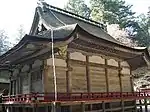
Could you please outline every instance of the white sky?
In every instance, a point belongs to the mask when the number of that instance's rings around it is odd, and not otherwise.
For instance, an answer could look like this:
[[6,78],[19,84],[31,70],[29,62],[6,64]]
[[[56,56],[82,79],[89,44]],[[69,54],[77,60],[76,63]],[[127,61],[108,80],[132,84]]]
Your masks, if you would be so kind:
[[[17,31],[20,25],[23,25],[25,29],[26,33],[28,33],[30,29],[32,22],[34,14],[35,8],[37,5],[37,0],[1,0],[0,3],[0,29],[4,29],[9,35],[12,38],[10,39],[15,38]],[[150,0],[126,0],[128,4],[133,4],[133,11],[137,12],[138,14],[142,13],[146,13],[148,10],[148,6],[150,6]],[[46,0],[49,4],[62,8],[63,8],[65,4],[66,4],[68,0]],[[86,0],[86,2],[87,4],[89,0]]]

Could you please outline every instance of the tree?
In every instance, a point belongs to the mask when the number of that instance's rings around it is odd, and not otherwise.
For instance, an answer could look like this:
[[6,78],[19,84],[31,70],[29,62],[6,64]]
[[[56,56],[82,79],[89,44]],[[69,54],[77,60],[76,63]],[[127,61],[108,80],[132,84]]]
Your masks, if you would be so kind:
[[132,5],[126,5],[125,1],[121,0],[90,0],[91,8],[91,19],[95,20],[96,21],[105,23],[110,24],[119,24],[120,28],[124,28],[128,27],[128,25],[134,18],[134,14],[135,14],[131,9]]
[[18,29],[17,38],[16,36],[16,41],[17,43],[22,39],[25,34],[24,26],[22,25],[20,25]]
[[10,47],[9,46],[10,44],[8,40],[8,37],[4,30],[0,30],[0,55],[1,55],[7,51],[8,51]]
[[91,13],[90,9],[84,2],[84,0],[69,0],[69,1],[65,7],[65,10],[69,11],[73,13],[77,14],[86,18],[89,18],[90,17],[90,13]]
[[129,38],[128,39],[129,36],[127,30],[123,29],[120,29],[118,24],[110,24],[112,25],[107,25],[107,29],[108,33],[109,34],[117,40],[124,44],[125,45],[131,47],[136,47],[137,45],[137,43],[132,40]]
[[140,47],[141,46],[149,46],[150,44],[150,19],[149,15],[146,15],[142,14],[138,16],[136,21],[132,23],[131,24],[130,30],[128,30],[130,35],[130,38],[131,36],[133,40],[137,40]]

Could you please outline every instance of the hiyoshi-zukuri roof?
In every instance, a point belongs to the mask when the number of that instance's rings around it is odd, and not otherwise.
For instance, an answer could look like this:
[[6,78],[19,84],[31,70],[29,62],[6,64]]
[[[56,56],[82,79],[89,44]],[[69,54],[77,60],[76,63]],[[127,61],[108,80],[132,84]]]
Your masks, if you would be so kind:
[[17,45],[7,52],[0,57],[0,63],[2,64],[6,64],[4,63],[9,62],[12,64],[16,64],[29,60],[37,58],[51,52],[51,37],[53,36],[55,48],[55,52],[58,52],[60,47],[67,45],[69,47],[93,54],[98,54],[103,56],[110,57],[117,59],[124,60],[128,61],[128,62],[133,70],[137,68],[142,66],[149,65],[149,58],[150,60],[149,54],[147,48],[143,48],[141,49],[128,47],[116,40],[106,32],[106,28],[105,25],[99,23],[72,13],[53,6],[51,6],[45,3],[41,3],[35,10],[35,14],[30,32],[29,34],[24,36],[23,38]]

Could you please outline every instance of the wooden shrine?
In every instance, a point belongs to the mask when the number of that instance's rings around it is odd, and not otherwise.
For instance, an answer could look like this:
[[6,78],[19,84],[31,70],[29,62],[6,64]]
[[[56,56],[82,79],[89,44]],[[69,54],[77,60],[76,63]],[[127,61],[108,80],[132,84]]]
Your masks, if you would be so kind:
[[10,112],[28,112],[32,111],[37,112],[50,112],[53,107],[54,97],[54,82],[52,58],[52,49],[51,44],[53,35],[54,43],[54,48],[56,72],[57,90],[58,100],[56,104],[57,112],[113,112],[131,112],[136,109],[136,98],[143,98],[144,93],[137,93],[133,91],[132,70],[149,65],[150,57],[147,48],[141,49],[128,47],[117,41],[107,33],[104,25],[69,12],[49,5],[45,3],[41,3],[36,9],[32,26],[29,34],[24,36],[22,40],[15,46],[0,57],[0,64],[6,66],[11,70],[10,87],[9,91],[10,96],[4,98],[4,102],[3,103]]

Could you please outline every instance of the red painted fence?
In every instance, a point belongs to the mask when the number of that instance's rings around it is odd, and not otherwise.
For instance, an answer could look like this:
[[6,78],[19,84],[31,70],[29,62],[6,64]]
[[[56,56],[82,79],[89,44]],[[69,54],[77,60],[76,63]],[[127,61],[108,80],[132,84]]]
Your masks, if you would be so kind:
[[[139,99],[150,98],[150,93],[148,92],[121,92],[123,93],[119,92],[110,92],[108,93],[104,92],[100,93],[96,92],[98,93],[94,92],[96,93],[57,93],[57,101],[59,102],[76,101],[95,101],[93,100],[101,101],[108,100],[125,99]],[[23,103],[40,102],[53,102],[54,100],[54,93],[33,93],[31,94],[22,94],[7,96],[3,97],[3,102],[6,103],[12,102],[15,103]]]

